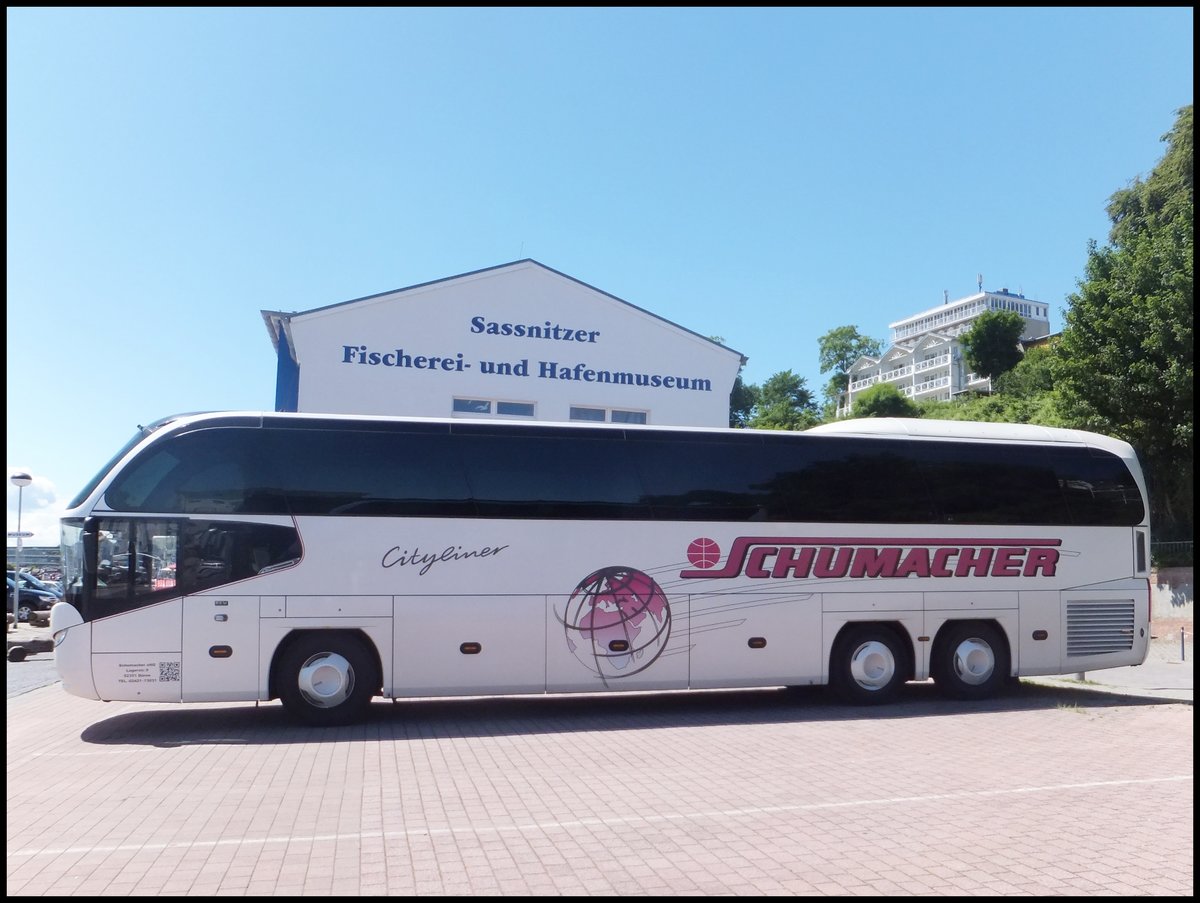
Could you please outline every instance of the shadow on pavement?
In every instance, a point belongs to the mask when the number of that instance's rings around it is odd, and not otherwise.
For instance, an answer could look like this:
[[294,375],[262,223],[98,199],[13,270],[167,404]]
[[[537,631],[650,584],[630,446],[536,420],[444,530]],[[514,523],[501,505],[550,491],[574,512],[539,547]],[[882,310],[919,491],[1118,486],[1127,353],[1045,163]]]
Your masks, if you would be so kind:
[[296,724],[277,702],[261,704],[190,704],[122,714],[95,723],[82,731],[81,740],[91,744],[165,747],[297,743],[314,744],[363,739],[403,742],[455,737],[460,738],[691,727],[962,716],[1043,709],[1091,709],[1192,704],[1181,700],[1106,692],[1103,688],[1055,686],[1021,680],[1001,696],[981,703],[945,700],[931,682],[907,684],[898,702],[878,707],[859,707],[842,704],[823,688],[772,688],[756,690],[470,698],[409,699],[394,703],[377,699],[363,723],[343,727],[317,728]]

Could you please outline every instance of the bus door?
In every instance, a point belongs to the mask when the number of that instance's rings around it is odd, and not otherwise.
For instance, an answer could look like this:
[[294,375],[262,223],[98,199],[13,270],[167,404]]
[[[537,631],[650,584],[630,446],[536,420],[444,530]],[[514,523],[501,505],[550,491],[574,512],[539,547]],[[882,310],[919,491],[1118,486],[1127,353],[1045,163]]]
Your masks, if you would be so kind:
[[260,668],[259,635],[260,598],[256,596],[221,595],[190,595],[183,598],[182,646],[183,650],[182,701],[220,701],[253,698],[258,694]]

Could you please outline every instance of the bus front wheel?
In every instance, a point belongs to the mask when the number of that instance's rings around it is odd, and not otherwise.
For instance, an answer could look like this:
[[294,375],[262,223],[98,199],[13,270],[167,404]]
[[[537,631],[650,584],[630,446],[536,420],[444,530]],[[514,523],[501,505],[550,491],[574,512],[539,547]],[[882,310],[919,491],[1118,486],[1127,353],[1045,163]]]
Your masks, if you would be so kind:
[[360,719],[364,716],[379,686],[378,669],[371,652],[362,640],[351,634],[315,631],[298,636],[282,653],[278,663],[278,690],[282,704],[290,714],[306,723],[317,726],[345,725]]
[[931,673],[938,688],[948,697],[965,700],[983,699],[994,695],[1008,678],[1009,657],[1007,644],[1001,632],[994,625],[983,623],[963,623],[948,626],[945,633],[938,638],[931,663]]
[[830,664],[830,682],[835,693],[845,701],[859,705],[884,703],[893,700],[909,677],[908,658],[899,636],[889,628],[873,625],[850,628],[840,637],[834,647]]

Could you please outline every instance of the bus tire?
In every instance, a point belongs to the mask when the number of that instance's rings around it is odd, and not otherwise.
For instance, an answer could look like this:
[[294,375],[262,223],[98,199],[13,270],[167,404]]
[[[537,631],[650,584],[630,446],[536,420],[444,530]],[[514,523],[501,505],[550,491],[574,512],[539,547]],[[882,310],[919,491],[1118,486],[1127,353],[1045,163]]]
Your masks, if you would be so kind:
[[373,654],[364,640],[354,634],[338,631],[302,631],[283,651],[278,661],[278,691],[283,707],[294,717],[312,726],[332,726],[348,724],[363,719],[380,684],[379,670]]
[[830,681],[833,691],[844,701],[858,705],[882,704],[894,700],[909,676],[908,654],[900,637],[895,631],[881,625],[864,625],[847,628],[835,643],[830,660]]
[[1010,667],[1010,657],[1007,643],[1003,634],[996,626],[983,622],[964,622],[948,625],[938,638],[930,665],[931,673],[939,690],[950,698],[965,700],[984,699],[995,695],[1008,680]]

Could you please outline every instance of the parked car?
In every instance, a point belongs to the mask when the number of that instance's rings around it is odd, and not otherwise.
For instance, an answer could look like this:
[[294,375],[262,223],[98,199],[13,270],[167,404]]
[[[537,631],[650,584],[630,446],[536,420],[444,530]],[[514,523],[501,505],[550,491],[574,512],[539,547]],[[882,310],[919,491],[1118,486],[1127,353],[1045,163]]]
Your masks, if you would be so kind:
[[44,581],[28,572],[22,571],[20,574],[21,588],[22,594],[29,590],[34,590],[50,592],[62,599],[63,593],[61,587],[57,584]]
[[[58,596],[47,590],[28,588],[22,586],[20,590],[17,617],[19,622],[28,622],[32,614],[35,621],[42,620],[41,613],[48,613],[55,603],[60,601]],[[11,614],[13,609],[16,584],[12,577],[7,577],[7,601],[6,610]]]

